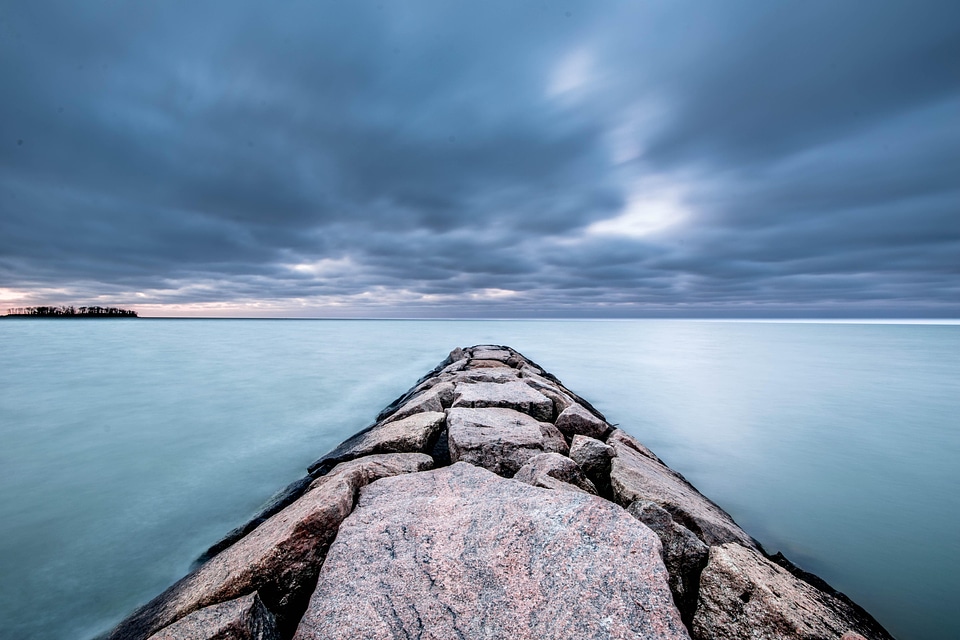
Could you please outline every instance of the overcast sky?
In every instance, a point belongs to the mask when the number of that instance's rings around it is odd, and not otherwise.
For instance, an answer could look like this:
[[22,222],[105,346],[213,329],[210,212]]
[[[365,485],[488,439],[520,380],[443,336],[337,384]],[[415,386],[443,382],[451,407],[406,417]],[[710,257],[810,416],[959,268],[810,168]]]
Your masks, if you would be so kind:
[[484,0],[64,1],[32,0],[0,4],[0,307],[48,303],[115,304],[153,315],[624,317],[628,316],[960,317],[960,1],[887,1]]

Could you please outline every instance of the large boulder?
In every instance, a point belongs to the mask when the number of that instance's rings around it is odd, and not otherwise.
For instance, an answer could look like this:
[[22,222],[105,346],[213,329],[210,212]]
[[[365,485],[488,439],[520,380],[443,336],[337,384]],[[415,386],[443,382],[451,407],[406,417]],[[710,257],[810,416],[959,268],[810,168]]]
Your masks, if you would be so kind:
[[129,640],[145,638],[196,610],[234,599],[257,590],[264,603],[277,617],[281,631],[294,621],[308,598],[329,545],[333,540],[342,521],[352,510],[360,488],[380,478],[432,468],[433,460],[422,453],[375,455],[339,464],[331,473],[316,480],[303,496],[256,528],[249,534],[176,583],[121,623],[107,636],[111,640]]
[[275,617],[263,604],[255,592],[246,596],[195,611],[173,624],[152,635],[149,640],[281,640]]
[[788,571],[765,558],[760,553],[733,543],[711,547],[708,563],[700,577],[699,598],[692,626],[694,638],[698,640],[739,640],[743,638],[756,638],[761,640],[836,640],[846,634],[858,634],[868,640],[892,640],[890,636],[867,614],[844,598],[828,594],[797,578]]
[[470,384],[462,383],[457,385],[452,407],[475,408],[495,407],[500,408],[506,408],[525,413],[540,421],[550,421],[553,417],[553,404],[551,400],[528,385],[518,381],[501,383],[479,382]]
[[558,453],[543,453],[532,458],[522,467],[518,470],[512,479],[543,488],[552,489],[577,490],[596,495],[597,491],[594,485],[583,474],[579,466],[571,459]]
[[413,414],[403,418],[381,423],[358,433],[342,443],[332,451],[319,459],[308,468],[308,472],[315,476],[321,475],[341,462],[373,454],[390,453],[421,453],[428,452],[444,426],[445,415],[442,410]]
[[628,506],[638,500],[653,502],[669,512],[673,519],[694,533],[709,546],[732,542],[754,549],[758,548],[757,543],[735,523],[725,511],[704,496],[681,475],[666,466],[654,456],[649,455],[615,431],[608,439],[608,443],[615,449],[616,455],[611,461],[610,481],[614,497],[621,505]]
[[529,415],[505,408],[453,408],[447,411],[448,439],[451,462],[463,461],[483,467],[503,476],[510,477],[531,458],[544,451],[544,438],[540,423]]
[[656,536],[618,507],[596,497],[570,491],[547,491],[500,477],[462,462],[439,470],[379,481],[363,490],[357,508],[344,523],[328,555],[308,607],[294,639],[427,638],[438,640],[473,638],[509,638],[517,640],[655,638],[665,640],[688,638],[671,598]]

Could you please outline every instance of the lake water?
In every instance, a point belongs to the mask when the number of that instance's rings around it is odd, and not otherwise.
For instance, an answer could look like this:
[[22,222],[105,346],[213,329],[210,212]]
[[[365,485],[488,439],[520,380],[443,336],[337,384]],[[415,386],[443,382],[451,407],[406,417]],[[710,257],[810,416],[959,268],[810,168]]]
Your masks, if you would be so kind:
[[779,550],[868,608],[900,640],[959,638],[960,566],[960,325],[934,325],[657,321],[446,321],[142,320],[0,320],[0,638],[85,640],[105,630],[183,575],[200,551],[252,514],[273,492],[302,475],[310,462],[368,423],[385,406],[458,346],[486,343],[509,344],[537,362],[642,441],[719,504],[772,552]]

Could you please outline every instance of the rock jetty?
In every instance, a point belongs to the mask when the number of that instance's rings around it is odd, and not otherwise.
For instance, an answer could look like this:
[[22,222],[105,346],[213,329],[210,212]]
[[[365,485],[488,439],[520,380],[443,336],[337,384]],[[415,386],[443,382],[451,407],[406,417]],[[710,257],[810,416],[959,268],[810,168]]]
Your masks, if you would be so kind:
[[105,637],[112,640],[466,639],[728,639],[879,640],[891,637],[868,613],[820,579],[797,568],[781,555],[771,556],[726,513],[628,433],[611,425],[595,408],[533,362],[508,347],[486,345],[456,350],[440,365],[379,414],[373,424],[316,461],[305,476],[282,491],[258,515],[211,547],[189,574],[126,619]]

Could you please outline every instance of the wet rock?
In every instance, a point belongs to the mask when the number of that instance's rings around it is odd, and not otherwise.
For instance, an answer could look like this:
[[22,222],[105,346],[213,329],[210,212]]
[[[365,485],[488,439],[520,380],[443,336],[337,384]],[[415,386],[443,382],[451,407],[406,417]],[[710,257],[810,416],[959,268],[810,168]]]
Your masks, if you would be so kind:
[[523,383],[517,381],[500,384],[496,383],[481,382],[470,384],[458,384],[452,407],[479,408],[489,407],[496,408],[506,408],[528,414],[538,420],[545,421],[551,421],[553,413],[553,404],[547,397]]
[[321,475],[341,462],[372,454],[389,453],[409,453],[428,452],[444,425],[445,415],[441,410],[422,413],[416,413],[408,417],[378,424],[351,437],[329,453],[319,459],[308,468],[308,472],[315,477]]
[[588,436],[597,439],[604,439],[614,428],[599,419],[583,407],[577,404],[572,404],[563,410],[557,417],[555,423],[558,429],[568,437],[572,437],[577,434]]
[[308,608],[294,639],[425,638],[436,640],[479,638],[541,639],[652,638],[667,640],[688,637],[669,594],[656,536],[616,506],[596,497],[569,491],[548,491],[499,477],[483,469],[460,463],[444,469],[381,481],[364,489],[355,512],[344,522],[326,560]]
[[351,512],[360,487],[383,477],[425,470],[432,467],[432,459],[423,453],[374,455],[340,464],[327,475],[315,480],[303,496],[265,522],[239,541],[175,584],[117,626],[107,637],[112,640],[145,638],[196,610],[237,598],[255,591],[276,616],[281,630],[296,620],[309,595],[327,550],[344,518]]
[[795,577],[785,569],[764,558],[760,553],[733,543],[711,547],[708,563],[700,578],[699,600],[692,627],[696,640],[738,640],[742,638],[764,638],[788,640],[835,640],[846,633],[856,633],[869,640],[888,640],[892,638],[871,619],[866,619],[846,602],[824,592]]
[[709,546],[735,541],[750,548],[757,548],[756,542],[738,526],[725,511],[701,494],[678,473],[662,464],[658,459],[649,457],[632,446],[627,445],[623,437],[615,437],[616,431],[607,441],[615,449],[616,455],[611,461],[610,481],[614,497],[622,505],[627,506],[638,500],[654,502],[670,513],[674,520],[690,530]]
[[557,453],[543,453],[532,458],[522,467],[518,470],[512,479],[535,486],[551,489],[563,489],[570,490],[577,489],[584,492],[596,495],[597,491],[593,484],[584,476],[579,466],[571,459]]
[[662,556],[670,577],[668,581],[678,608],[685,623],[690,624],[696,607],[700,575],[708,560],[709,547],[688,529],[675,522],[669,513],[654,503],[647,501],[637,501],[630,505],[627,511],[654,531],[662,542]]
[[510,477],[532,457],[543,452],[544,441],[539,422],[530,416],[510,409],[496,408],[475,409],[471,408],[453,408],[447,411],[447,420],[450,457],[452,462],[462,461],[486,468],[500,475]]
[[150,640],[280,640],[280,636],[274,616],[263,604],[255,592],[246,596],[195,611],[173,624],[150,636]]
[[543,449],[545,452],[558,453],[566,456],[569,452],[569,447],[565,439],[561,433],[552,423],[546,422],[540,422],[539,425],[543,439]]

